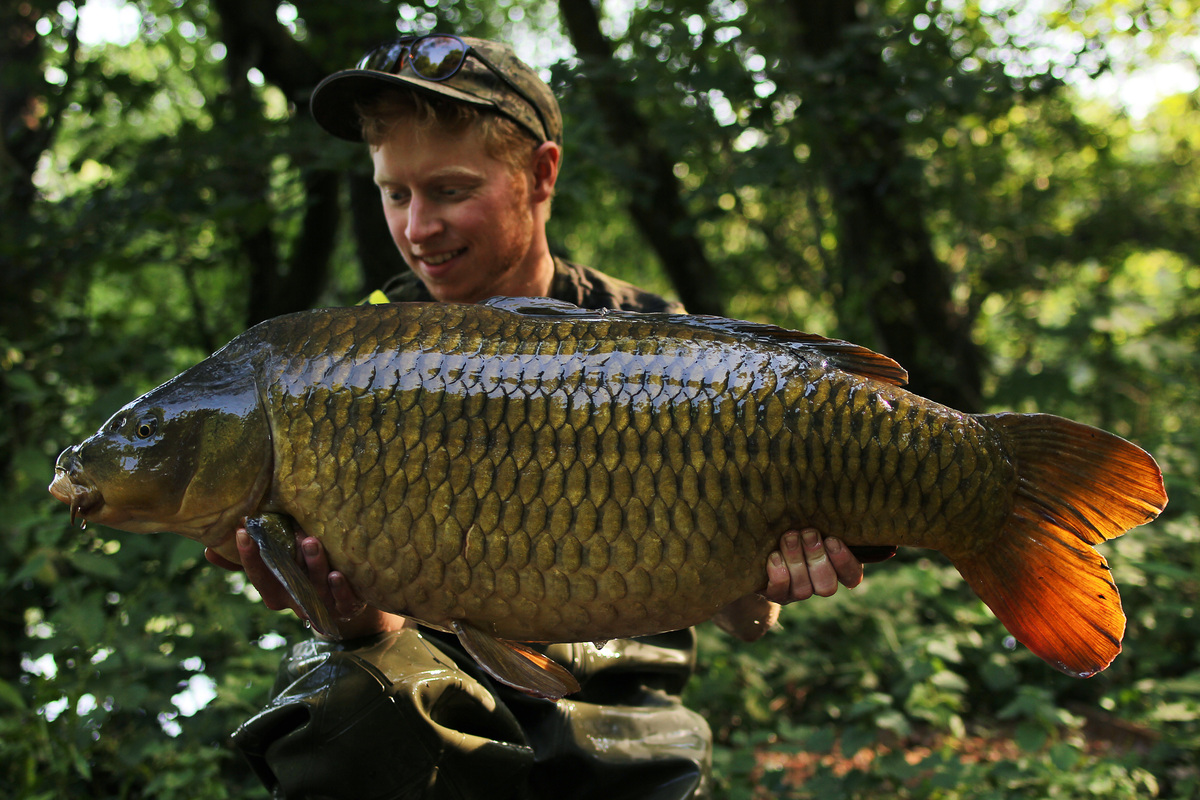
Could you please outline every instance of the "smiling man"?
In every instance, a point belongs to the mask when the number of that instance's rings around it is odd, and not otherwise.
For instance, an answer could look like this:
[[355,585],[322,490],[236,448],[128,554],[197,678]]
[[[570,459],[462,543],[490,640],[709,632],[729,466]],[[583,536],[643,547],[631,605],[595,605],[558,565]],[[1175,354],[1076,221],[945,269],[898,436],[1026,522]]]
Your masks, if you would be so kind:
[[[532,155],[533,166],[527,175],[492,157],[481,145],[481,135],[468,131],[457,137],[433,137],[429,130],[396,121],[371,149],[376,184],[380,187],[385,216],[393,238],[415,276],[438,301],[473,303],[495,296],[545,296],[550,290],[555,268],[545,239],[545,219],[560,151],[553,143],[543,143]],[[403,114],[397,104],[377,100],[375,113]]]
[[[341,641],[313,640],[296,645],[285,659],[269,706],[238,729],[233,740],[278,797],[467,798],[689,798],[708,794],[711,735],[704,719],[681,705],[679,695],[695,666],[695,638],[690,630],[603,644],[549,644],[544,652],[575,674],[583,690],[556,703],[534,699],[494,683],[447,636],[419,630],[402,618],[361,605],[339,572],[331,569],[317,539],[301,537],[300,550],[316,589],[341,618]],[[337,137],[367,143],[390,232],[410,269],[384,288],[392,301],[478,302],[497,295],[550,297],[590,308],[682,312],[679,304],[551,254],[545,231],[563,152],[561,112],[548,86],[504,44],[435,34],[399,40],[369,53],[356,69],[335,73],[317,87],[310,103],[317,123]],[[782,603],[835,592],[839,582],[852,587],[862,579],[862,566],[847,548],[810,530],[786,533],[764,568],[764,597],[753,596],[722,613],[722,626],[748,639],[761,634],[777,610],[765,597]],[[238,532],[241,563],[269,607],[299,609],[262,563],[250,538]]]

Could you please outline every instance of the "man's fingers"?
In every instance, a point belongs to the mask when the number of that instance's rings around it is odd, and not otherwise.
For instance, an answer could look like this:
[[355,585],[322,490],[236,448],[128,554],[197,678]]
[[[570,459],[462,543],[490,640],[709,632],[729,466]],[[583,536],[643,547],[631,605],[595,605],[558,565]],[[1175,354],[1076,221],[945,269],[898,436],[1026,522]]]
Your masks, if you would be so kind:
[[863,565],[848,547],[843,544],[839,539],[830,538],[825,540],[825,549],[841,584],[849,588],[854,588],[862,582],[864,573]]
[[769,554],[767,569],[768,582],[766,589],[762,592],[763,596],[774,602],[782,604],[791,602],[791,579],[788,567],[779,551]]
[[207,561],[216,566],[231,571],[243,571],[242,565],[231,561],[219,554],[215,549],[205,547],[204,554]]
[[238,528],[235,535],[239,556],[248,580],[252,583],[267,607],[272,610],[290,609],[300,614],[291,595],[263,561],[257,545],[245,528]]
[[[319,599],[340,619],[345,620],[362,613],[367,606],[359,598],[342,573],[331,570],[327,554],[319,540],[301,533],[297,534],[296,561],[305,571],[313,584]],[[235,539],[241,564],[235,564],[212,550],[206,550],[205,556],[214,565],[233,570],[244,570],[247,579],[257,590],[265,606],[272,610],[290,609],[303,619],[308,617],[283,584],[262,559],[258,546],[243,526],[235,531]]]
[[366,604],[361,601],[342,573],[335,571],[329,573],[328,581],[333,601],[332,607],[340,619],[348,619],[361,613],[364,609]]
[[793,593],[799,599],[804,599],[797,595],[797,591],[804,593],[806,598],[814,594],[824,597],[832,596],[836,591],[838,584],[838,575],[828,556],[822,537],[816,529],[806,528],[800,532],[801,557],[794,563],[789,560],[789,566],[793,579]]
[[326,554],[320,542],[316,537],[304,536],[298,540],[298,549],[304,566],[321,602],[330,609],[334,609],[334,598],[329,584],[330,568]]
[[768,584],[762,595],[778,603],[788,603],[816,596],[831,596],[836,593],[839,583],[848,587],[857,586],[863,579],[863,566],[849,549],[837,538],[824,539],[816,529],[806,528],[799,531],[788,531],[780,539],[780,550],[769,556],[767,568]]
[[307,536],[300,541],[300,549],[309,575],[323,603],[340,619],[347,619],[361,613],[365,606],[351,587],[343,574],[337,571],[331,570],[326,551],[316,537]]

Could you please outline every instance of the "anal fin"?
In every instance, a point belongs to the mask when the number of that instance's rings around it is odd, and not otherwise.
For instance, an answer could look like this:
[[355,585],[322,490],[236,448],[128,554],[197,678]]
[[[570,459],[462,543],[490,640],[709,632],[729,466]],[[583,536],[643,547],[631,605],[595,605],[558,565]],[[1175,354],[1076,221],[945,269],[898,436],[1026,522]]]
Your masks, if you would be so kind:
[[501,683],[537,697],[557,699],[580,690],[580,684],[569,671],[545,655],[518,643],[499,639],[466,622],[455,620],[450,624],[463,647],[490,676]]
[[729,604],[718,611],[711,619],[720,629],[745,642],[758,641],[776,622],[780,612],[780,605],[758,594],[749,594]]

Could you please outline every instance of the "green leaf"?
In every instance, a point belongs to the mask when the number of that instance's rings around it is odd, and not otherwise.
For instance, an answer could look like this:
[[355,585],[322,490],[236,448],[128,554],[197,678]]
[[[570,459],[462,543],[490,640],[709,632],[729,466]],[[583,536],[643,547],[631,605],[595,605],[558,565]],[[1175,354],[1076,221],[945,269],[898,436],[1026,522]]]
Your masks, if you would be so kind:
[[115,581],[120,577],[121,573],[118,562],[110,556],[83,551],[76,551],[66,554],[67,561],[83,573],[105,581]]
[[20,691],[11,683],[0,679],[0,703],[3,703],[19,711],[23,711],[27,709],[27,705]]
[[1048,738],[1048,733],[1041,725],[1030,722],[1022,722],[1017,726],[1014,736],[1014,740],[1022,750],[1030,753],[1039,751],[1045,744]]
[[1061,742],[1054,745],[1050,748],[1049,755],[1052,762],[1056,768],[1064,772],[1070,772],[1074,770],[1081,759],[1082,755],[1077,747],[1071,744],[1065,742]]
[[879,744],[879,732],[869,726],[851,725],[843,731],[840,741],[843,756],[852,757],[865,748],[870,748]]

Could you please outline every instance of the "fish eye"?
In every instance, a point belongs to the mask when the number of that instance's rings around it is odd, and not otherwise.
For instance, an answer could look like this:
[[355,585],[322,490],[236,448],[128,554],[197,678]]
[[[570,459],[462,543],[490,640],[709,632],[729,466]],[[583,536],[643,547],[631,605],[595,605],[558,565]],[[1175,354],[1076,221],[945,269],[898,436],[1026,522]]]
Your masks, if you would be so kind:
[[139,421],[136,431],[136,435],[141,439],[147,439],[155,434],[157,427],[157,420],[152,417],[147,417]]

